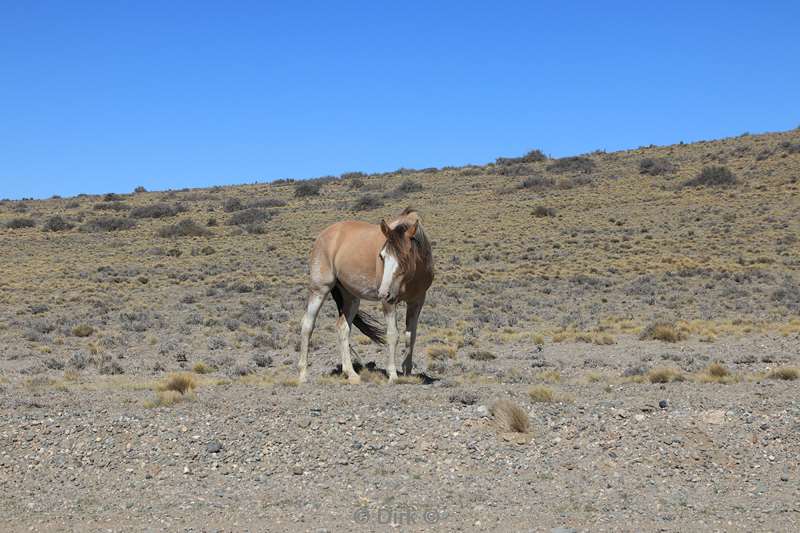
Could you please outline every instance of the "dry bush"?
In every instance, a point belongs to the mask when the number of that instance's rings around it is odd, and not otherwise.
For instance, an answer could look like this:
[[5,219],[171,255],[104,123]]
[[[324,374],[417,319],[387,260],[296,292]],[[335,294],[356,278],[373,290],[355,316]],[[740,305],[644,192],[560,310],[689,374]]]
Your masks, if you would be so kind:
[[693,178],[686,180],[683,184],[684,187],[695,187],[699,186],[714,187],[721,187],[730,186],[736,184],[737,179],[731,170],[723,166],[709,166],[703,168],[699,174]]
[[685,340],[686,336],[673,323],[665,321],[657,321],[650,324],[644,328],[640,335],[640,340],[656,340],[673,343],[681,340]]
[[357,211],[367,211],[377,209],[384,206],[384,202],[376,196],[367,194],[362,196],[353,203],[350,210]]
[[589,173],[595,169],[595,163],[589,158],[582,156],[574,156],[570,157],[566,157],[555,160],[555,161],[546,167],[548,171],[561,173],[568,172],[572,172]]
[[495,160],[495,164],[499,166],[507,166],[525,163],[533,163],[547,160],[547,156],[541,151],[537,149],[533,149],[522,157],[515,157],[509,158],[503,157],[499,157]]
[[253,208],[236,212],[236,213],[232,215],[228,222],[229,225],[252,225],[267,222],[272,219],[272,213],[261,209]]
[[701,373],[696,376],[696,380],[702,383],[716,383],[725,384],[737,382],[741,379],[737,376],[733,375],[725,366],[718,362],[714,362],[707,367],[704,372]]
[[456,356],[456,349],[454,346],[444,345],[434,345],[427,348],[427,354],[429,358],[433,360],[438,361],[449,359],[454,359]]
[[6,223],[6,227],[10,229],[19,229],[35,227],[36,224],[34,220],[29,218],[15,218]]
[[471,352],[468,356],[470,359],[478,361],[488,361],[496,359],[496,356],[492,353],[488,351],[484,350],[479,350],[477,351]]
[[164,238],[185,237],[201,237],[211,235],[211,232],[191,219],[184,219],[177,223],[160,228],[158,232],[159,236]]
[[505,432],[528,433],[530,430],[530,421],[526,411],[511,401],[505,399],[496,401],[491,407],[491,413],[494,418],[496,423],[501,431]]
[[172,391],[184,394],[193,390],[198,386],[194,376],[188,373],[180,373],[178,374],[173,374],[166,378],[166,380],[158,385],[157,386],[157,391]]
[[107,232],[127,230],[133,229],[136,226],[136,222],[127,218],[113,217],[102,217],[90,221],[84,224],[80,227],[81,231],[88,232]]
[[320,193],[320,185],[317,183],[306,181],[300,182],[295,186],[294,195],[299,198],[302,197],[318,196]]
[[552,178],[545,177],[541,176],[532,176],[523,180],[520,185],[520,188],[528,189],[536,191],[541,191],[546,190],[552,188],[556,185],[556,181]]
[[651,370],[647,375],[647,380],[651,383],[668,383],[676,381],[684,381],[685,378],[681,372],[672,368],[660,368]]
[[551,371],[546,371],[536,374],[535,379],[549,383],[557,383],[561,381],[561,376],[559,372],[555,370],[549,370]]
[[178,403],[180,403],[193,398],[191,394],[187,395],[173,390],[166,390],[162,391],[158,391],[155,396],[156,399],[145,402],[145,407],[147,408],[168,407]]
[[213,368],[203,362],[197,362],[192,366],[192,371],[198,374],[207,374],[213,372]]
[[797,380],[800,376],[800,369],[792,367],[782,367],[773,370],[768,373],[766,377],[770,379],[787,380]]
[[531,387],[528,391],[528,394],[532,402],[541,402],[546,403],[555,401],[555,394],[553,390],[545,386],[540,385]]
[[164,203],[158,203],[135,208],[128,214],[131,218],[162,218],[171,217],[183,212],[188,211],[186,207],[180,204],[171,205]]
[[675,169],[674,165],[666,158],[645,158],[640,161],[639,166],[640,174],[656,176],[673,172]]
[[91,326],[84,324],[75,326],[72,330],[72,334],[77,337],[87,337],[91,335],[94,331]]
[[75,226],[67,221],[62,217],[57,215],[51,217],[47,219],[43,226],[43,231],[49,231],[54,232],[65,231],[73,228]]
[[536,206],[532,212],[533,216],[539,218],[552,217],[556,217],[556,212],[555,208],[542,206]]
[[706,369],[706,373],[711,376],[721,378],[730,375],[730,371],[725,367],[721,363],[716,362],[709,365]]

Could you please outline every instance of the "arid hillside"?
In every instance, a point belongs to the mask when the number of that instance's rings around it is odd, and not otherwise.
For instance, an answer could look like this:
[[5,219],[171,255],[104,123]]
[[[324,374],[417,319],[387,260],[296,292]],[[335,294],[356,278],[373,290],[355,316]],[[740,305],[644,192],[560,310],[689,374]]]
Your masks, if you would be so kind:
[[[80,353],[90,360],[106,357],[130,373],[170,367],[184,359],[249,366],[252,352],[285,356],[293,352],[305,296],[308,251],[318,231],[336,219],[355,218],[376,222],[408,205],[418,208],[433,242],[438,274],[421,319],[420,349],[442,344],[460,351],[517,343],[525,344],[574,340],[613,344],[619,335],[638,335],[653,321],[670,321],[679,334],[712,342],[719,336],[771,331],[794,336],[800,329],[800,182],[800,129],[783,133],[743,136],[715,141],[550,159],[536,150],[520,158],[502,158],[486,166],[398,171],[379,175],[349,174],[315,180],[161,192],[0,202],[0,272],[0,348],[7,370],[33,373]],[[320,331],[331,330],[334,304],[326,304]],[[317,333],[317,344],[333,341],[333,335]]]

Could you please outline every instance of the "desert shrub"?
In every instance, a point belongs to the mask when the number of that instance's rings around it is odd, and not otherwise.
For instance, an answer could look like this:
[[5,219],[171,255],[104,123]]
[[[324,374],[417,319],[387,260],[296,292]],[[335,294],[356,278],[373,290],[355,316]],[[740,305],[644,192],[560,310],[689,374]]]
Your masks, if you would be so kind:
[[246,206],[249,208],[262,208],[283,207],[288,204],[284,201],[279,199],[269,198],[258,200],[251,202]]
[[547,166],[547,170],[560,173],[569,172],[589,173],[595,169],[595,163],[589,158],[581,156],[573,156],[571,157],[566,157],[555,160],[554,162]]
[[272,358],[268,355],[261,353],[257,353],[252,356],[252,359],[256,366],[261,368],[268,367],[272,365]]
[[675,169],[674,165],[666,158],[645,158],[640,161],[639,166],[640,175],[641,174],[656,176],[673,172]]
[[229,198],[224,201],[223,206],[223,210],[226,212],[233,212],[245,209],[244,208],[244,205],[239,198]]
[[303,197],[318,196],[320,193],[320,184],[308,181],[298,182],[295,187],[294,192],[295,197]]
[[440,345],[432,345],[427,348],[427,353],[430,359],[438,361],[449,359],[455,359],[456,355],[456,349],[454,346],[444,345]]
[[124,211],[132,209],[130,205],[121,201],[115,202],[103,202],[94,204],[93,209],[99,211]]
[[782,367],[774,369],[767,374],[767,378],[771,379],[784,380],[795,380],[800,379],[800,369],[792,367]]
[[528,415],[522,408],[510,401],[505,399],[496,401],[491,407],[491,413],[501,431],[523,433],[528,433],[530,429],[530,421]]
[[730,186],[736,184],[737,179],[731,170],[723,166],[708,166],[703,168],[699,174],[683,183],[683,187],[695,187],[699,186],[714,187],[721,187]]
[[684,381],[685,377],[677,370],[669,368],[652,369],[647,375],[647,379],[650,383],[659,384],[667,383],[675,381]]
[[161,237],[167,238],[174,237],[200,237],[207,236],[211,234],[209,230],[197,223],[191,219],[184,219],[175,224],[165,226],[159,229],[158,234]]
[[116,193],[108,193],[103,196],[103,201],[108,202],[122,201],[124,200],[124,196]]
[[644,328],[640,335],[640,340],[659,340],[665,342],[677,342],[686,338],[684,334],[672,323],[664,321],[654,321]]
[[540,176],[532,176],[523,180],[520,186],[523,188],[532,190],[539,191],[545,190],[553,187],[556,183],[554,179],[546,177]]
[[468,356],[470,359],[478,361],[488,361],[496,359],[496,356],[492,353],[488,351],[484,350],[478,350],[480,351],[471,352]]
[[547,156],[538,149],[534,149],[523,156],[510,158],[500,157],[495,160],[495,164],[499,166],[506,166],[524,163],[533,163],[547,160]]
[[272,217],[272,213],[259,209],[247,209],[234,213],[231,217],[228,222],[229,225],[241,225],[239,226],[256,224],[269,221]]
[[89,363],[89,358],[82,352],[74,352],[68,361],[68,365],[72,368],[77,370],[81,370],[85,368]]
[[707,367],[706,371],[708,375],[713,377],[720,378],[725,377],[730,375],[730,371],[728,369],[718,362],[714,362]]
[[54,232],[65,231],[70,229],[74,227],[74,225],[66,221],[63,217],[57,215],[51,217],[47,219],[43,226],[43,231],[50,231]]
[[133,192],[137,194],[139,194],[147,192],[146,188],[143,186],[137,186],[134,190]]
[[6,223],[6,227],[10,229],[19,229],[26,228],[35,227],[36,224],[34,220],[29,218],[15,218]]
[[353,190],[358,189],[359,189],[364,186],[364,182],[361,178],[355,178],[350,181],[349,188]]
[[180,204],[171,205],[164,203],[157,203],[146,206],[139,207],[131,210],[129,216],[133,218],[162,218],[171,217],[183,212],[188,211],[186,207]]
[[126,230],[134,228],[136,226],[136,222],[127,218],[113,217],[102,217],[89,221],[81,226],[81,231],[92,232],[106,232]]
[[174,374],[170,376],[156,387],[158,391],[172,391],[177,392],[183,395],[193,390],[197,387],[197,383],[193,375],[188,373],[181,373],[179,374]]
[[534,402],[540,402],[544,403],[551,402],[555,400],[555,395],[552,389],[546,386],[541,385],[537,385],[530,388],[528,392],[529,398]]
[[789,141],[785,141],[780,144],[780,148],[789,154],[793,154],[800,153],[800,143],[793,143]]
[[120,363],[112,360],[113,361],[107,361],[102,364],[98,370],[101,375],[119,375],[124,374],[124,369]]
[[578,175],[576,176],[572,176],[558,181],[558,188],[563,190],[567,190],[586,185],[593,183],[593,180],[591,176],[583,175]]
[[398,191],[407,194],[421,191],[424,187],[419,183],[409,179],[405,179],[396,189]]
[[360,198],[355,201],[351,207],[352,211],[364,211],[376,209],[380,208],[384,205],[383,201],[379,198],[373,195],[366,194],[361,196]]
[[538,218],[551,217],[556,217],[556,211],[554,208],[542,206],[536,206],[532,212],[533,216]]
[[357,172],[347,172],[340,174],[340,178],[345,180],[349,179],[351,180],[358,179],[366,177],[366,175],[364,172],[360,172],[356,171]]
[[87,337],[93,334],[94,330],[91,326],[84,324],[75,326],[72,330],[72,334],[77,337]]

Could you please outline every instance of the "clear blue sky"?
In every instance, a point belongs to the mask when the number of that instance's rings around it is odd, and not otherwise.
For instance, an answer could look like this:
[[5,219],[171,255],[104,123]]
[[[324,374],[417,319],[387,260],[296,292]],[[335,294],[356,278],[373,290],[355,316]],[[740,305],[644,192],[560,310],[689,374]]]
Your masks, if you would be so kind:
[[784,130],[800,126],[800,3],[727,1],[687,2],[569,2],[367,1],[363,2],[45,1],[0,0],[0,198],[131,191],[136,185],[159,189],[311,177],[357,170],[366,172],[484,162],[538,148],[554,156],[735,135],[745,132]]

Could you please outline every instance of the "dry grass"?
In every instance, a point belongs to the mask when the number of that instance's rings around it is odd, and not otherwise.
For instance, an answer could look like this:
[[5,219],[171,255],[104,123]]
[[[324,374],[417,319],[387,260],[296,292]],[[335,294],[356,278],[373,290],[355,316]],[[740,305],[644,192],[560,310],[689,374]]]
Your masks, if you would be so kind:
[[800,369],[793,367],[782,367],[771,370],[767,375],[768,379],[784,380],[788,380],[792,381],[796,380],[800,378]]
[[188,373],[171,374],[162,382],[157,385],[156,390],[161,392],[168,391],[173,391],[181,394],[185,394],[194,390],[198,385],[194,376]]
[[695,376],[695,380],[701,383],[715,383],[726,384],[741,382],[741,377],[733,374],[724,366],[718,362],[713,362],[704,371]]
[[198,374],[208,374],[213,372],[213,368],[207,365],[203,362],[197,362],[192,366],[192,371]]
[[491,413],[500,431],[505,432],[529,433],[530,429],[530,421],[527,412],[516,404],[508,400],[497,400],[491,407]]
[[663,383],[667,383],[685,380],[685,376],[678,370],[671,368],[661,368],[657,369],[654,369],[647,373],[646,378],[649,382],[654,384]]
[[451,359],[455,359],[457,350],[456,347],[448,345],[441,345],[437,344],[428,347],[426,351],[429,358],[436,361],[439,361]]
[[550,370],[537,373],[534,377],[534,379],[548,383],[558,383],[561,381],[561,377],[560,372],[554,370]]
[[174,390],[163,390],[161,391],[157,391],[154,399],[146,401],[144,405],[148,408],[168,407],[180,403],[194,399],[194,393],[184,394]]
[[556,396],[553,390],[548,387],[544,386],[533,386],[528,390],[528,394],[532,402],[542,402],[546,403],[555,401]]
[[669,322],[659,321],[651,324],[644,328],[640,336],[640,340],[656,340],[673,343],[686,339],[686,336],[677,328],[675,324]]

